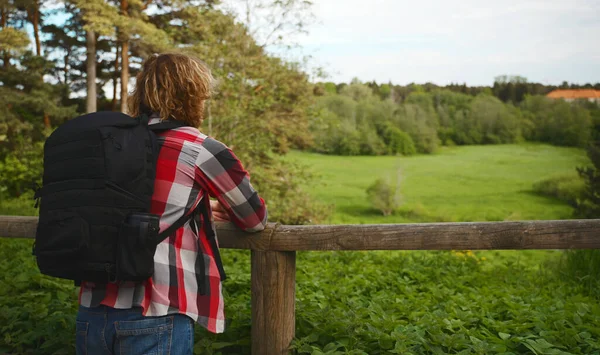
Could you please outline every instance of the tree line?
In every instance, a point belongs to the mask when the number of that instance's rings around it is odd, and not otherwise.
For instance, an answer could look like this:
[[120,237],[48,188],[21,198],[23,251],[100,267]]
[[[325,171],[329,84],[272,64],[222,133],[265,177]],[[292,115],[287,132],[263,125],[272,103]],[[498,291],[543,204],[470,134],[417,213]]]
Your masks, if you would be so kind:
[[320,153],[346,155],[369,155],[433,153],[439,146],[518,143],[524,141],[542,142],[562,146],[586,147],[590,141],[593,123],[600,121],[600,107],[598,103],[583,100],[572,103],[550,99],[541,94],[554,88],[537,84],[528,84],[525,79],[498,77],[493,87],[471,87],[452,85],[441,87],[432,84],[399,86],[390,84],[365,83],[355,80],[347,84],[319,83],[314,88],[316,100],[311,128],[314,139],[311,149]]

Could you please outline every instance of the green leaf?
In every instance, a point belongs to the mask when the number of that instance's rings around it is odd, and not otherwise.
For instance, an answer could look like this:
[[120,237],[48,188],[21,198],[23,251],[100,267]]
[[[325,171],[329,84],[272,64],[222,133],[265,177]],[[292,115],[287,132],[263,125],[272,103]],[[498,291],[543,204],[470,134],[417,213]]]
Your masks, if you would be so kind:
[[498,334],[499,336],[502,340],[506,340],[511,337],[511,335],[506,333],[499,332]]

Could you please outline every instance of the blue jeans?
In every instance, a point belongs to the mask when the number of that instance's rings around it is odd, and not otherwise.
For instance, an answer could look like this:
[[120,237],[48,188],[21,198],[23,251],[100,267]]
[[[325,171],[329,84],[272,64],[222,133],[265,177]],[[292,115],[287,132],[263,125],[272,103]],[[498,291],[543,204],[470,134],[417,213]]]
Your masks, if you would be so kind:
[[115,309],[110,307],[102,306],[91,308],[80,306],[76,321],[76,344],[77,354],[101,355],[158,355],[169,354],[174,355],[193,354],[194,334],[194,325],[192,319],[184,315],[180,314],[157,317],[146,317],[141,314],[141,308],[123,309]]

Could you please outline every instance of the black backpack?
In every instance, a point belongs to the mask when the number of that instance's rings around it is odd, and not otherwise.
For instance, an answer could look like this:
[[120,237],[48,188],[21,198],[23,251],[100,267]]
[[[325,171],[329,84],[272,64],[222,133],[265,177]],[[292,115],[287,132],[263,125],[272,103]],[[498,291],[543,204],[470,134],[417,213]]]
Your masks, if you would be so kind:
[[77,285],[82,280],[100,283],[123,281],[144,281],[152,275],[154,266],[153,258],[158,244],[198,213],[207,213],[201,201],[197,209],[188,213],[166,230],[159,234],[159,217],[149,213],[154,184],[159,146],[154,132],[184,126],[181,122],[167,121],[148,127],[148,116],[136,118],[117,112],[97,112],[78,117],[63,124],[52,133],[45,143],[43,185],[36,193],[40,209],[39,220],[33,252],[40,270],[43,274],[66,279],[74,280]]

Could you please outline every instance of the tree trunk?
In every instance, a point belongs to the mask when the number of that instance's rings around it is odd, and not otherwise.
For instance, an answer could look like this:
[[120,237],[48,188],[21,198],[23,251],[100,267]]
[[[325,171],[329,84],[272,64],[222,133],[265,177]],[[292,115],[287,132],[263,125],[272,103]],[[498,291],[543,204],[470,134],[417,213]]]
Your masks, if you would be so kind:
[[208,136],[212,136],[212,121],[211,106],[211,102],[212,101],[208,100],[206,102],[206,108],[208,124]]
[[34,6],[32,20],[33,27],[34,31],[34,35],[36,48],[36,53],[39,57],[40,56],[42,55],[41,50],[41,46],[39,30],[39,23],[40,17],[39,6],[39,2],[36,1]]
[[111,110],[116,112],[117,108],[117,88],[119,80],[119,74],[118,76],[119,70],[119,50],[120,48],[118,44],[116,46],[116,53],[114,69],[113,78],[113,96]]
[[128,42],[124,41],[121,46],[122,47],[121,52],[122,59],[121,62],[121,88],[120,92],[121,100],[121,112],[126,113],[127,111],[128,86],[129,76],[129,69],[128,46]]
[[[129,58],[128,39],[123,34],[122,38],[121,49],[121,94],[120,92],[121,100],[121,112],[126,113],[127,111],[128,86],[129,76]],[[128,0],[121,0],[121,12],[123,16],[128,16]]]
[[44,112],[43,121],[44,125],[46,128],[50,128],[51,126],[49,114],[46,112]]
[[70,51],[67,51],[67,53],[64,59],[64,66],[63,70],[64,78],[64,83],[65,85],[69,85],[68,75],[69,67],[68,69],[69,60],[71,53]]
[[87,31],[86,35],[87,51],[87,62],[86,60],[87,74],[86,79],[87,85],[87,89],[86,112],[89,113],[97,111],[97,107],[96,80],[96,37],[94,31]]

